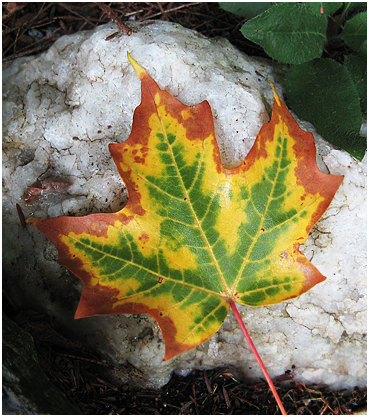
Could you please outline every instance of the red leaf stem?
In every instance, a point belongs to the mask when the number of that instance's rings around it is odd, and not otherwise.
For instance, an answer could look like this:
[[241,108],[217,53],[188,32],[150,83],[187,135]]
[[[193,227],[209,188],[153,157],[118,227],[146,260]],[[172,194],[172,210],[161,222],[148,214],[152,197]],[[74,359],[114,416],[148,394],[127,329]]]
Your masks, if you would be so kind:
[[273,394],[279,407],[282,414],[287,416],[287,414],[282,403],[273,383],[261,358],[259,355],[245,326],[237,308],[234,302],[231,299],[230,304],[233,312],[238,322],[247,341],[264,375]]

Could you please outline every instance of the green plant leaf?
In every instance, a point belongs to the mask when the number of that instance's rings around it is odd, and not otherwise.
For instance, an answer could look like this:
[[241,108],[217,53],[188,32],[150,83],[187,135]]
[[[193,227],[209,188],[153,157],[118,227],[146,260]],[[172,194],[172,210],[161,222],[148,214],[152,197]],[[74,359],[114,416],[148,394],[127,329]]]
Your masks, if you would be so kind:
[[345,57],[344,66],[350,73],[359,95],[360,99],[360,103],[362,112],[365,113],[367,112],[367,60],[359,56],[350,55]]
[[362,12],[367,10],[367,2],[351,2],[349,3],[348,4],[348,10],[351,12]]
[[251,41],[262,46],[267,54],[274,59],[289,64],[299,64],[321,56],[326,38],[325,34],[327,23],[325,16],[316,16],[307,5],[303,3],[279,3],[270,8],[260,15],[246,22],[241,29],[242,34]]
[[343,30],[341,34],[347,45],[360,54],[360,55],[365,56],[367,55],[367,12],[362,12],[364,13],[360,13],[351,19],[346,22]]
[[151,314],[161,327],[166,347],[165,360],[195,347],[209,338],[220,328],[228,313],[231,301],[254,306],[273,304],[298,296],[325,278],[298,249],[304,243],[311,229],[328,207],[344,177],[324,174],[317,168],[313,135],[300,129],[284,104],[276,94],[271,121],[262,127],[250,152],[238,167],[226,170],[221,163],[210,106],[206,101],[193,106],[186,106],[161,89],[141,66],[130,57],[130,61],[142,82],[142,100],[134,115],[131,135],[125,142],[110,145],[109,149],[128,190],[129,198],[127,205],[118,213],[96,214],[80,217],[32,218],[28,220],[53,241],[59,252],[59,263],[67,267],[82,280],[84,287],[75,318],[101,314],[134,313]]
[[275,3],[269,2],[219,2],[220,7],[224,10],[249,19],[254,17],[260,14],[272,6]]
[[313,61],[291,67],[285,78],[286,91],[289,104],[299,117],[313,123],[319,133],[330,143],[347,151],[358,159],[362,159],[366,149],[366,139],[359,134],[362,123],[362,118],[359,95],[348,70],[342,65],[330,59],[319,58]]
[[306,3],[316,15],[321,15],[321,6],[323,6],[323,14],[324,16],[328,16],[332,14],[337,11],[340,7],[342,7],[343,2],[306,2]]

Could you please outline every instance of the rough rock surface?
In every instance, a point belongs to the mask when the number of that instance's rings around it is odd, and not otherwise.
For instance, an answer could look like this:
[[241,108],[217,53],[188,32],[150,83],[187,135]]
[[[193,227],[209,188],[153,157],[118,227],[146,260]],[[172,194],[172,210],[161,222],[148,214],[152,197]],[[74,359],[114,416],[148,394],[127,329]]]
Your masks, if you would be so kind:
[[[164,346],[160,331],[153,318],[143,315],[94,317],[74,321],[73,316],[81,289],[80,281],[56,263],[57,255],[54,246],[32,227],[22,228],[15,205],[21,205],[26,216],[82,215],[99,212],[112,212],[121,209],[127,199],[123,185],[108,151],[108,143],[123,141],[129,136],[133,112],[140,100],[140,83],[127,59],[127,50],[161,86],[189,106],[208,99],[214,115],[216,134],[226,167],[237,166],[247,154],[271,107],[272,93],[266,78],[273,82],[282,95],[280,83],[283,67],[245,56],[223,39],[209,40],[176,24],[158,21],[150,24],[133,23],[134,35],[105,39],[117,30],[114,25],[99,26],[94,32],[83,32],[61,38],[46,52],[37,57],[21,58],[6,65],[3,74],[3,242],[4,290],[16,305],[48,312],[58,324],[96,349],[107,359],[118,367],[132,365],[144,374],[147,386],[159,387],[166,383],[173,371],[184,373],[195,367],[211,367],[232,364],[242,368],[246,377],[257,378],[261,373],[231,313],[219,332],[201,346],[163,363]],[[343,151],[335,150],[316,134],[318,163],[322,171],[345,175],[344,182],[328,210],[313,230],[303,251],[328,279],[303,296],[274,306],[255,308],[240,306],[240,312],[271,375],[276,376],[292,368],[297,379],[307,383],[324,383],[336,388],[366,384],[366,163],[357,161]],[[57,183],[62,192],[33,197],[26,205],[23,194],[27,188],[38,180],[47,186],[57,181],[74,182],[70,188]],[[120,378],[142,384],[142,380],[128,372]]]

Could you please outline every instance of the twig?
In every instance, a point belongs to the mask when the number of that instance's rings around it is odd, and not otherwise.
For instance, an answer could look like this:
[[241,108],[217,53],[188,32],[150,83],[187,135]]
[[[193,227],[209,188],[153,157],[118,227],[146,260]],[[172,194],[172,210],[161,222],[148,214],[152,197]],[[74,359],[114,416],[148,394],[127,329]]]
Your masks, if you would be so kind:
[[166,10],[162,11],[164,12],[159,12],[153,15],[150,15],[149,18],[150,19],[161,15],[164,14],[179,10],[180,9],[191,6],[203,4],[200,2],[196,2],[194,3],[189,3],[184,5],[178,6],[174,8]]
[[132,12],[125,13],[125,17],[135,16],[137,14],[144,12],[144,9],[139,9],[141,10],[137,10]]
[[[45,12],[54,5],[53,4],[52,2],[45,6],[44,2],[37,14],[29,20],[25,22],[23,22],[20,26],[8,28],[3,29],[3,36],[12,32],[16,30],[21,30],[19,29],[25,28],[24,31],[25,32],[31,27],[33,22],[36,21],[39,16],[42,12]],[[6,19],[9,16],[5,16]]]
[[[91,22],[88,18],[80,14],[71,8],[68,4],[60,2],[58,2],[58,4],[67,10],[71,13],[76,15],[77,16],[81,18],[91,25],[93,28],[97,26]],[[80,30],[82,29],[81,27]]]
[[34,48],[29,49],[29,48],[21,52],[15,53],[9,56],[2,59],[2,62],[6,62],[27,55],[34,54],[40,52],[44,50],[49,46],[51,42],[59,38],[57,37],[53,37],[51,38],[47,38],[47,39],[49,43],[47,44],[40,45]]
[[209,394],[212,394],[212,390],[211,387],[207,374],[206,370],[204,370],[204,377],[207,389]]
[[132,34],[132,29],[131,29],[123,22],[122,21],[114,10],[113,10],[107,5],[105,3],[95,2],[95,3],[100,9],[106,13],[110,20],[114,22],[123,32],[124,33],[129,36]]
[[[36,41],[31,45],[18,49],[18,52],[11,55],[7,57],[2,60],[3,62],[21,57],[25,55],[39,52],[45,49],[50,46],[50,44],[57,40],[60,36],[56,33],[60,30],[57,27],[53,32],[46,36]],[[14,43],[18,40],[18,32],[17,37]]]
[[223,393],[226,404],[227,409],[229,409],[231,406],[228,394],[224,385],[223,384],[222,389]]
[[272,392],[276,400],[282,414],[287,416],[287,414],[282,403],[273,383],[261,358],[258,353],[246,328],[236,306],[232,299],[230,303],[232,309],[244,335],[263,373]]

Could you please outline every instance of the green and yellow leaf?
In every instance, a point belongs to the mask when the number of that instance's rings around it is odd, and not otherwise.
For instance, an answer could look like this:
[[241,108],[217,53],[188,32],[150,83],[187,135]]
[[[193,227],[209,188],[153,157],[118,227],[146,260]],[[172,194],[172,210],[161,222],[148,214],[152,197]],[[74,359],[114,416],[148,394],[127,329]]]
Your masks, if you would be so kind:
[[101,314],[134,313],[150,314],[159,323],[166,345],[165,360],[195,347],[209,338],[220,328],[228,313],[231,300],[251,306],[274,304],[298,296],[325,279],[298,249],[304,243],[311,229],[328,207],[344,177],[324,174],[316,166],[314,136],[301,130],[276,93],[271,121],[263,126],[252,149],[240,166],[227,170],[221,163],[210,106],[206,101],[194,106],[186,106],[159,87],[141,66],[129,56],[130,61],[142,83],[142,101],[135,111],[131,135],[124,143],[110,145],[109,149],[128,191],[129,201],[121,211],[111,214],[94,214],[83,217],[60,217],[48,219],[27,219],[53,241],[59,252],[59,261],[83,281],[83,291],[75,317],[79,318]]

